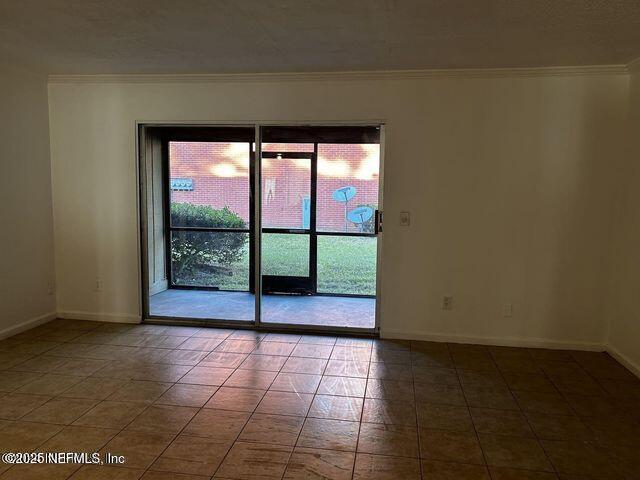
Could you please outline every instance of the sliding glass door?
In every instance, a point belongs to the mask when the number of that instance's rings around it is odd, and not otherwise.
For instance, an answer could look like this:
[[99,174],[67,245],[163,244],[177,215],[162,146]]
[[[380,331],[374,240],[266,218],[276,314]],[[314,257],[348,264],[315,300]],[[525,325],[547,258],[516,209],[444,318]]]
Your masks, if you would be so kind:
[[377,265],[379,225],[380,127],[265,126],[211,127],[145,126],[141,169],[144,216],[143,246],[147,254],[145,259],[146,315],[153,319],[182,319],[214,325],[240,325],[288,329],[374,331],[376,324]]
[[376,301],[377,229],[379,198],[379,167],[380,163],[379,130],[375,128],[331,127],[264,127],[262,131],[261,202],[262,299],[260,320],[262,324],[283,328],[293,326],[297,328],[371,330],[375,328]]

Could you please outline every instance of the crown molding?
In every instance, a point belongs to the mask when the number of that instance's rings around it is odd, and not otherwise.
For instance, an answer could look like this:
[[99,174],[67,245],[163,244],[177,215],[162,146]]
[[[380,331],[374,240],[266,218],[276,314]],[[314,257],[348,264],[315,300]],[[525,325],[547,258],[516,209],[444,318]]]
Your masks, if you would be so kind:
[[627,68],[629,72],[640,72],[640,57],[639,57],[627,64]]
[[357,71],[333,72],[267,73],[235,74],[107,74],[85,75],[49,75],[48,80],[50,84],[130,84],[213,83],[256,83],[314,81],[356,81],[379,80],[409,80],[451,78],[465,79],[470,78],[532,77],[571,76],[623,75],[628,73],[628,65],[599,65],[595,66],[511,68],[437,69],[421,70]]

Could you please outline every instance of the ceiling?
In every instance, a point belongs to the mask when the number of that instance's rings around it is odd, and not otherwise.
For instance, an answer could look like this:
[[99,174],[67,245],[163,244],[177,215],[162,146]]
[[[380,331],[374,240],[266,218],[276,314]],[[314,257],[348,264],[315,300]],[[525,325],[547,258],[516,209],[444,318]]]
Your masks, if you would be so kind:
[[627,63],[640,56],[640,0],[108,0],[0,0],[0,60],[16,63],[52,74],[133,73],[226,73],[421,69],[495,67],[577,66]]

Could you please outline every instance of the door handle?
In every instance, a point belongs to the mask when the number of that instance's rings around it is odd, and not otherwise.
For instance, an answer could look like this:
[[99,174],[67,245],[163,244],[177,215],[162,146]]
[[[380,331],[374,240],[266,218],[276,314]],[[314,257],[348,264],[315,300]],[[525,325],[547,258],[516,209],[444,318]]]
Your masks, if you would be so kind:
[[376,235],[382,232],[383,230],[383,212],[379,210],[376,209],[374,213],[375,217],[374,222],[374,232]]

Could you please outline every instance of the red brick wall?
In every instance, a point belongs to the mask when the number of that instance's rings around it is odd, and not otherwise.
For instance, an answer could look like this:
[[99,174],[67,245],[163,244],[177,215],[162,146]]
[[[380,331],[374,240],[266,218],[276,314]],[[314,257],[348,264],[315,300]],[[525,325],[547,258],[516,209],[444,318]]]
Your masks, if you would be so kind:
[[[191,178],[194,186],[193,191],[171,191],[171,201],[208,205],[218,208],[226,206],[248,221],[249,215],[249,143],[170,142],[170,178]],[[349,211],[361,204],[378,205],[378,183],[379,145],[319,144],[318,149],[318,170],[317,225],[319,230],[344,231],[344,204],[333,201],[332,194],[336,189],[350,185],[356,188],[356,196],[349,203]],[[310,165],[308,159],[263,159],[263,226],[302,228],[302,199],[310,195]],[[313,144],[263,144],[263,151],[313,151]],[[349,222],[349,231],[357,231],[357,227]]]

